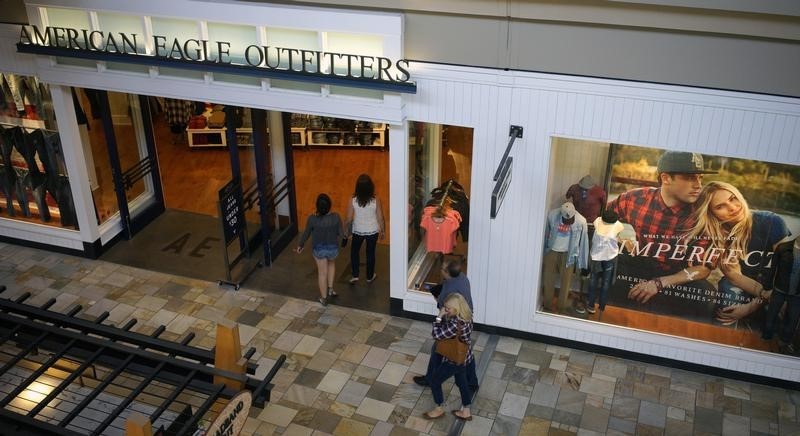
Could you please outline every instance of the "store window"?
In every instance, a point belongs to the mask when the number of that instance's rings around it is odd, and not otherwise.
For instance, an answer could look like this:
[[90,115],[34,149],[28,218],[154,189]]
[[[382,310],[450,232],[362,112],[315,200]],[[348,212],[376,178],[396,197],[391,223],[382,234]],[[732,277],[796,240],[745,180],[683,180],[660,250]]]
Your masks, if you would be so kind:
[[[89,179],[98,223],[104,223],[120,211],[108,146],[108,133],[104,128],[102,117],[101,101],[104,91],[79,88],[73,88],[73,96],[80,135],[83,143]],[[141,111],[137,96],[124,93],[108,91],[107,95],[116,144],[122,171],[126,171],[137,164],[147,153],[142,128]],[[148,177],[137,180],[126,192],[126,200],[130,203],[145,192],[152,192],[152,183]]]
[[408,289],[425,292],[442,280],[440,271],[444,263],[453,260],[459,261],[466,274],[469,235],[471,170],[473,142],[473,128],[414,122],[409,122],[409,202],[408,206],[409,262]]
[[0,103],[0,149],[2,160],[0,164],[0,183],[2,187],[2,209],[0,216],[12,219],[74,229],[78,226],[68,175],[65,166],[62,147],[54,113],[49,87],[35,77],[4,73],[0,75],[0,85],[2,96]]
[[746,348],[791,354],[800,339],[795,333],[800,309],[796,285],[791,287],[792,250],[800,251],[800,244],[794,245],[800,228],[800,166],[630,145],[553,138],[547,201],[548,214],[539,309],[610,324]]

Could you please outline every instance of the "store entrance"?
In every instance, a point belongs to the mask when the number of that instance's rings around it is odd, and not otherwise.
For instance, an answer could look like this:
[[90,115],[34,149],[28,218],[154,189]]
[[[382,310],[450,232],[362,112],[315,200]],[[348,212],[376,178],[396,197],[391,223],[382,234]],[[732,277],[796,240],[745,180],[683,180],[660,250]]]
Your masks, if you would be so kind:
[[[382,208],[386,233],[383,239],[378,239],[376,246],[374,280],[368,281],[366,259],[366,240],[359,250],[358,272],[359,280],[353,282],[352,239],[339,252],[335,260],[334,290],[339,294],[331,303],[382,313],[389,313],[389,247],[391,236],[388,231],[390,225],[389,208],[389,176],[388,129],[385,124],[296,114],[292,114],[290,135],[292,170],[296,195],[299,233],[290,244],[290,248],[296,248],[301,233],[306,229],[308,217],[315,213],[315,202],[320,193],[328,194],[332,203],[331,210],[345,220],[353,197],[357,178],[364,173],[372,180],[375,195]],[[269,269],[256,272],[249,284],[276,293],[316,301],[319,295],[317,267],[312,254],[312,241],[310,237],[301,254],[286,249]]]
[[[257,261],[268,265],[288,243],[297,231],[292,211],[293,193],[284,144],[282,114],[192,101],[152,97],[141,97],[148,102],[160,179],[166,211],[132,239],[118,242],[102,256],[105,260],[212,281],[221,280],[242,282]],[[223,239],[219,191],[232,180],[241,187],[241,208],[244,212],[243,224],[238,228],[236,241]],[[110,206],[103,192],[114,188],[114,183],[106,183],[106,162],[113,162],[113,158],[102,159],[101,154],[112,147],[92,142],[92,150],[97,162],[99,186],[95,194],[95,206],[101,211]],[[231,279],[226,268],[226,255],[231,266]],[[270,137],[270,126],[277,134]]]
[[[153,185],[162,191],[165,211],[129,240],[120,240],[103,255],[104,260],[211,281],[225,279],[224,249],[231,259],[243,248],[239,243],[224,244],[218,200],[219,189],[237,177],[242,187],[248,248],[252,259],[261,260],[264,267],[256,268],[243,285],[247,287],[315,301],[319,295],[311,237],[301,255],[294,252],[309,215],[314,214],[316,197],[323,192],[332,199],[332,210],[345,221],[358,175],[367,174],[372,179],[376,198],[380,201],[386,234],[377,242],[373,277],[367,277],[366,243],[359,250],[359,280],[352,282],[351,240],[338,254],[333,288],[340,296],[331,303],[386,313],[389,309],[389,176],[388,127],[382,124],[258,110],[222,107],[214,104],[152,97],[140,97],[149,108],[159,183]],[[112,146],[93,139],[90,143],[98,180],[94,193],[99,222],[107,220],[118,212],[113,194],[115,190]],[[234,118],[233,134],[215,118],[224,112],[226,121]],[[101,129],[102,112],[97,120],[89,116],[89,130]],[[78,98],[91,108],[90,93],[78,89]],[[141,186],[132,199],[152,192],[148,186]]]

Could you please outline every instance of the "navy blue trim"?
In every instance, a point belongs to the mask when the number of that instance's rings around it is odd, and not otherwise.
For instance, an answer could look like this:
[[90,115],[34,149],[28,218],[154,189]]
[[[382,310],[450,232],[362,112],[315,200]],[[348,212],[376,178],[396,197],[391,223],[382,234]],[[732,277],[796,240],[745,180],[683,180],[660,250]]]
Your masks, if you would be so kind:
[[270,69],[246,65],[230,64],[159,57],[148,55],[80,50],[30,44],[17,43],[17,51],[21,53],[65,57],[103,61],[176,68],[205,72],[214,72],[261,78],[267,78],[320,84],[324,84],[390,92],[416,94],[417,86],[415,82],[394,82],[366,78],[304,72],[304,71]]
[[[639,353],[582,342],[505,328],[475,323],[474,330],[487,333],[518,338],[548,344],[631,360],[706,374],[713,374],[718,377],[729,378],[791,390],[800,390],[800,383],[796,382],[714,367]],[[420,321],[433,322],[434,316],[403,310],[403,299],[390,298],[390,315],[402,317]]]

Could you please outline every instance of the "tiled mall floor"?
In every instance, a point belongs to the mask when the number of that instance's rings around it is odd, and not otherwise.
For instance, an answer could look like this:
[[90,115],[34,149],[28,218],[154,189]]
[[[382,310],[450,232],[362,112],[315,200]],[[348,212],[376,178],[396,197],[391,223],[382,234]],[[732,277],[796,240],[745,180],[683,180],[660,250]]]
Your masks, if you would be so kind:
[[[133,329],[147,334],[163,323],[168,331],[162,336],[175,340],[188,331],[197,333],[193,345],[210,348],[214,345],[215,321],[226,318],[239,322],[243,345],[258,349],[254,357],[260,365],[258,376],[262,376],[281,353],[289,356],[276,378],[271,403],[264,409],[252,409],[243,434],[325,435],[384,435],[447,434],[452,424],[452,416],[432,422],[420,417],[433,404],[430,392],[413,384],[412,376],[424,373],[431,345],[430,324],[350,309],[248,290],[228,291],[212,283],[0,243],[0,283],[10,288],[0,296],[7,298],[29,290],[36,297],[28,302],[40,304],[52,297],[58,297],[54,310],[63,310],[74,303],[83,304],[86,317],[109,311],[111,315],[106,323],[120,324],[132,316],[140,321]],[[800,434],[799,414],[800,392],[791,391],[635,362],[527,341],[500,337],[472,408],[476,419],[464,426],[462,435],[565,434],[725,434]],[[447,386],[449,408],[455,408],[461,400],[451,381]],[[490,336],[477,332],[474,337],[479,360]]]

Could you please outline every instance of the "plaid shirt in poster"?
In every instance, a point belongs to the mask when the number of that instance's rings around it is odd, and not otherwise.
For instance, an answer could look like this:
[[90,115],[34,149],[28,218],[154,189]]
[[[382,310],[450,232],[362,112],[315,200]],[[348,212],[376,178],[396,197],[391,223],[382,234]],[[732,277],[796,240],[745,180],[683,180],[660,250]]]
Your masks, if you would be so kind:
[[[456,317],[446,317],[440,322],[434,322],[433,325],[432,335],[435,340],[442,340],[452,338],[458,335],[458,329],[461,329],[460,340],[468,345],[468,349],[467,358],[464,364],[469,363],[473,358],[471,339],[471,335],[473,328],[473,323]],[[456,364],[443,356],[442,356],[443,361]]]
[[[690,218],[694,205],[681,203],[669,208],[664,202],[661,195],[660,188],[642,188],[623,192],[607,206],[619,215],[620,221],[631,225],[635,231],[637,240],[640,248],[653,241],[652,254],[656,251],[655,247],[660,243],[668,243],[674,246],[679,244],[677,237],[687,232],[691,225]],[[663,253],[656,259],[665,264],[672,253],[672,249],[668,252]],[[681,263],[672,261],[669,263]]]

